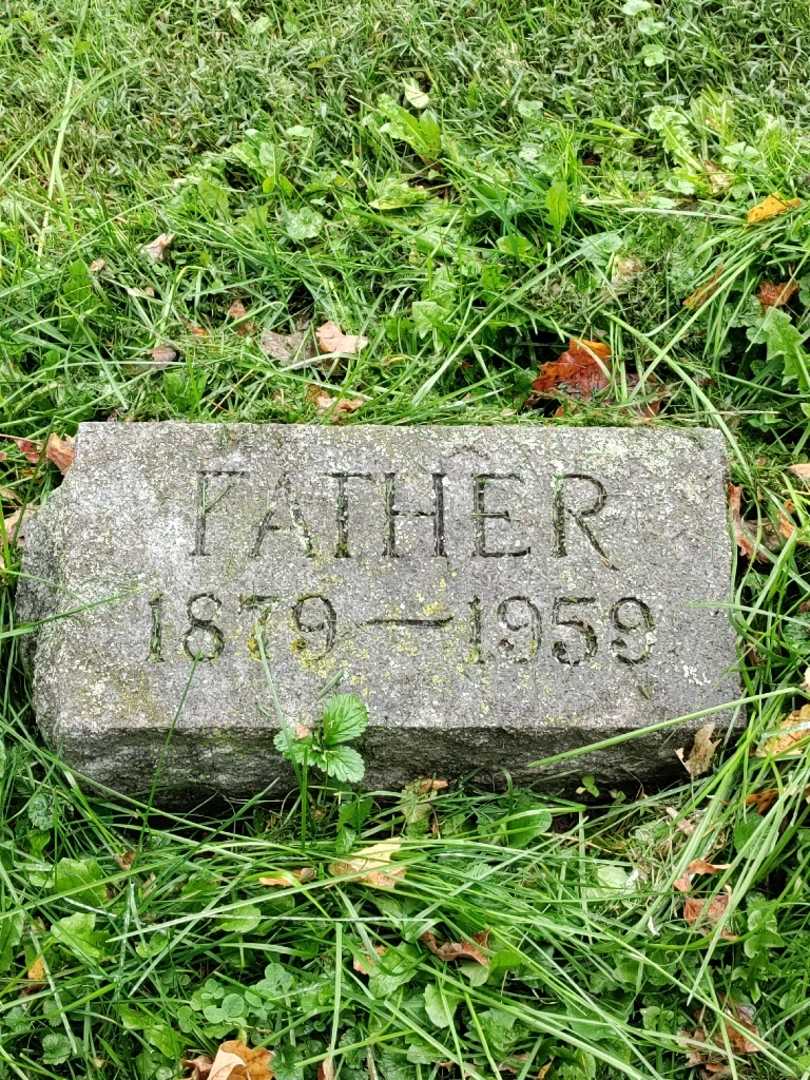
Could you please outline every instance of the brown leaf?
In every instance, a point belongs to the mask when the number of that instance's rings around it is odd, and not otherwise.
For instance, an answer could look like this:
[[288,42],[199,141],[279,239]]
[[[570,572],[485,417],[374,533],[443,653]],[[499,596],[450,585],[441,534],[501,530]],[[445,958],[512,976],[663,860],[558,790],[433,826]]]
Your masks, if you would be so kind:
[[309,882],[315,879],[316,873],[314,869],[310,867],[305,867],[293,870],[280,870],[269,876],[264,876],[259,878],[259,884],[269,887],[289,887],[296,884],[305,883]]
[[312,384],[307,391],[307,397],[315,405],[319,412],[324,414],[329,413],[332,423],[339,423],[343,416],[355,412],[366,403],[363,398],[348,399],[332,397],[324,388]]
[[715,271],[709,279],[701,285],[683,301],[683,306],[692,310],[696,310],[702,307],[717,291],[725,268],[721,265]]
[[176,360],[178,355],[175,349],[166,343],[155,346],[151,351],[152,360],[157,368],[164,368],[170,365]]
[[436,936],[431,931],[427,931],[419,937],[421,942],[435,955],[444,961],[461,960],[465,959],[472,960],[484,966],[489,966],[489,959],[481,947],[486,948],[489,936],[489,931],[484,931],[473,936],[473,943],[467,941],[438,943]]
[[755,535],[751,530],[751,525],[743,519],[741,511],[741,503],[742,489],[740,485],[728,484],[729,511],[732,521],[736,543],[741,552],[749,559],[754,558],[759,561],[767,561],[768,557],[766,549],[756,543]]
[[768,811],[777,799],[780,791],[776,788],[765,788],[746,796],[745,803],[747,805],[753,806],[758,814],[763,815]]
[[[709,901],[699,898],[690,897],[685,900],[683,910],[683,918],[691,926],[704,922],[714,925],[723,919],[731,899],[731,887],[726,885],[726,891],[714,897]],[[727,940],[736,940],[736,936],[724,929],[720,936]]]
[[131,849],[114,855],[114,860],[121,869],[127,871],[133,866],[136,856],[136,852]]
[[156,262],[164,261],[165,253],[175,239],[175,234],[162,233],[151,242],[143,247],[143,252],[151,259]]
[[426,778],[412,782],[416,785],[415,790],[420,794],[428,794],[446,789],[448,786],[448,781],[443,779]]
[[205,338],[209,336],[209,331],[206,329],[196,324],[191,323],[187,323],[187,328],[190,334],[198,338]]
[[810,463],[797,463],[789,466],[788,470],[801,479],[806,480],[810,480]]
[[241,300],[237,299],[229,307],[227,313],[229,317],[237,322],[235,329],[236,333],[242,336],[252,335],[256,330],[256,324],[251,320],[247,319],[247,310],[244,304]]
[[682,819],[679,812],[673,806],[665,806],[665,811],[675,824],[676,828],[688,836],[693,834],[696,827],[694,823],[688,819]]
[[263,330],[260,339],[260,347],[263,352],[283,365],[287,366],[299,359],[303,360],[310,359],[312,354],[309,348],[301,349],[308,337],[304,331],[298,331],[288,334],[283,334],[270,330]]
[[97,258],[90,263],[88,268],[90,273],[95,274],[100,273],[106,266],[106,261],[102,258]]
[[763,308],[785,306],[799,289],[798,281],[792,280],[776,283],[765,281],[761,282],[757,294]]
[[391,838],[376,843],[362,849],[349,859],[333,862],[329,867],[329,872],[334,876],[354,876],[357,882],[376,888],[393,889],[405,875],[407,867],[403,865],[391,865],[391,857],[400,850],[402,843],[401,838]]
[[52,432],[48,438],[45,450],[46,458],[57,466],[62,475],[65,475],[73,463],[75,454],[75,439],[70,436],[60,437]]
[[718,873],[729,868],[730,864],[714,864],[700,858],[691,861],[683,875],[674,882],[674,887],[680,891],[685,892],[689,890],[692,881],[695,876],[702,874],[711,874]]
[[703,725],[695,734],[689,755],[685,758],[685,752],[683,748],[676,750],[676,754],[688,773],[693,778],[702,775],[708,771],[718,743],[711,739],[716,724],[710,722]]
[[757,224],[787,212],[801,205],[801,199],[795,198],[786,200],[772,193],[747,211],[746,220],[748,224]]
[[251,1048],[238,1040],[229,1040],[221,1044],[213,1061],[207,1080],[272,1080],[273,1074],[271,1067],[272,1053],[264,1048]]
[[44,985],[46,977],[46,971],[44,957],[39,954],[28,969],[26,975],[29,985],[24,989],[28,994],[40,988]]
[[353,970],[364,975],[372,975],[377,966],[378,959],[384,955],[387,951],[387,947],[379,944],[374,947],[376,955],[373,957],[367,954],[353,957]]
[[608,386],[609,378],[606,362],[611,356],[610,346],[600,342],[570,338],[567,350],[560,355],[557,360],[542,364],[532,386],[533,393],[528,403],[545,396],[557,397],[562,394],[578,398],[589,397]]
[[723,1025],[728,1036],[729,1042],[736,1053],[745,1054],[760,1052],[760,1046],[748,1038],[747,1032],[754,1035],[759,1034],[753,1021],[754,1011],[750,1006],[735,1003],[727,998],[724,1002],[726,1009],[725,1017],[730,1014],[736,1025],[727,1019],[723,1019]]
[[37,464],[40,460],[40,450],[39,445],[28,439],[19,437],[14,437],[14,441],[21,452],[31,464]]
[[360,335],[345,334],[337,324],[331,321],[327,321],[316,329],[316,337],[319,349],[322,354],[343,354],[354,355],[360,351],[368,345],[368,338]]
[[192,1059],[183,1059],[181,1062],[181,1067],[193,1069],[191,1073],[185,1080],[208,1080],[213,1063],[211,1058],[206,1055],[199,1055]]
[[331,1056],[328,1056],[320,1062],[317,1074],[317,1080],[334,1080],[335,1076],[335,1070],[333,1060]]
[[780,755],[797,756],[803,753],[806,748],[805,744],[810,736],[810,704],[806,704],[799,709],[792,712],[781,722],[778,733],[765,741],[755,752],[756,757],[772,757]]
[[613,260],[611,267],[611,285],[615,288],[626,284],[640,275],[645,270],[645,265],[642,260],[633,256],[616,256]]

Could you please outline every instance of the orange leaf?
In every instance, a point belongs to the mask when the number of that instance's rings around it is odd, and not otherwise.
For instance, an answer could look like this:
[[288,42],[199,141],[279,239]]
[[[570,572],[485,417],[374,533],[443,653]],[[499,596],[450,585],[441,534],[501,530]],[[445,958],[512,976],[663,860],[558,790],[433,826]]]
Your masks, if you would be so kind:
[[747,1033],[758,1035],[756,1027],[753,1022],[753,1009],[749,1006],[735,1003],[727,1000],[724,1004],[730,1009],[736,1024],[734,1024],[724,1018],[723,1025],[728,1036],[729,1042],[736,1053],[743,1054],[755,1053],[760,1051],[760,1047],[747,1037]]
[[[683,910],[683,918],[691,926],[704,921],[713,924],[720,922],[725,914],[731,899],[731,888],[726,885],[726,891],[707,902],[705,899],[690,897],[685,900]],[[728,940],[736,940],[736,936],[725,930],[721,932],[721,936]]]
[[484,931],[473,936],[474,944],[468,941],[439,943],[435,935],[431,931],[427,931],[419,938],[433,954],[445,961],[461,960],[466,959],[473,960],[483,966],[489,966],[489,959],[480,946],[486,948],[489,936],[489,931]]
[[792,712],[781,722],[778,733],[764,742],[755,752],[756,757],[771,757],[784,754],[795,756],[803,753],[806,747],[801,745],[810,738],[810,704],[806,704],[799,709]]
[[19,437],[13,437],[17,446],[20,451],[31,464],[37,464],[40,459],[40,450],[37,444],[28,439]]
[[609,346],[600,342],[571,338],[567,350],[560,355],[557,360],[542,364],[536,377],[532,384],[533,396],[557,396],[561,394],[581,398],[588,397],[608,386],[610,377],[605,362],[612,356]]
[[317,342],[321,353],[334,353],[354,355],[368,345],[368,338],[360,335],[345,334],[337,323],[329,321],[320,326],[316,331]]
[[264,1048],[251,1048],[237,1040],[229,1040],[221,1044],[213,1061],[207,1080],[272,1080],[273,1075],[270,1065],[272,1058],[271,1052]]
[[746,220],[748,224],[757,224],[787,212],[801,205],[801,200],[797,198],[785,200],[775,194],[771,194],[747,211]]
[[75,440],[70,436],[60,437],[54,433],[49,435],[45,450],[45,454],[48,460],[55,464],[64,476],[73,463],[75,454]]
[[720,265],[715,271],[709,279],[701,285],[683,301],[683,306],[692,310],[696,310],[703,306],[716,292],[719,288],[720,280],[724,271],[724,266]]
[[761,282],[757,294],[759,300],[763,307],[780,307],[785,306],[799,289],[798,283],[794,280],[777,283],[765,281]]
[[674,882],[674,887],[680,891],[686,892],[690,888],[693,878],[700,874],[712,874],[717,873],[729,868],[729,864],[714,864],[702,859],[695,859],[690,862],[685,873]]

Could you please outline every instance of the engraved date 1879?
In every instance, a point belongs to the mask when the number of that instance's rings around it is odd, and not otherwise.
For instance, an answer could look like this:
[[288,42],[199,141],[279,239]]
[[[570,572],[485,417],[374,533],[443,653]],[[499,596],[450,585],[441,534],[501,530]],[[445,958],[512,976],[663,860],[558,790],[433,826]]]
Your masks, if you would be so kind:
[[[466,621],[467,662],[481,664],[503,661],[525,665],[545,654],[564,665],[572,667],[594,659],[603,647],[619,662],[628,665],[642,664],[650,657],[656,638],[656,626],[650,606],[636,596],[621,596],[607,606],[607,619],[599,612],[605,608],[592,596],[555,596],[544,602],[521,594],[485,603],[477,595],[470,598],[465,612],[432,618],[378,616],[350,620],[354,629],[364,626],[383,631],[407,628],[419,633],[440,632],[458,620]],[[288,625],[293,635],[291,647],[311,660],[322,659],[334,649],[338,634],[338,612],[327,597],[313,592],[293,597],[265,594],[238,595],[237,611],[246,615],[245,642],[250,632],[264,631],[271,614],[275,613],[274,621]],[[187,598],[185,625],[175,630],[184,654],[198,663],[216,660],[228,646],[220,617],[225,601],[212,592],[199,592]],[[147,660],[162,663],[167,650],[164,594],[160,593],[149,601],[150,623]]]

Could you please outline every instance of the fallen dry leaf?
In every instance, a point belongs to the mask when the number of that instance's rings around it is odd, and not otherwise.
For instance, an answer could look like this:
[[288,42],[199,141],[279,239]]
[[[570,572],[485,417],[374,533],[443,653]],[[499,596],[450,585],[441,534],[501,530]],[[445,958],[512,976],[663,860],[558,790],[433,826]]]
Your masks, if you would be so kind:
[[766,740],[755,752],[756,757],[772,757],[782,755],[797,756],[803,753],[807,748],[805,744],[810,736],[810,704],[806,704],[799,709],[792,712],[781,722],[777,734]]
[[609,386],[609,372],[606,363],[611,355],[610,346],[600,342],[570,338],[567,349],[555,360],[542,364],[532,386],[532,394],[526,404],[531,405],[544,397],[557,397],[561,394],[579,398],[589,397]]
[[810,463],[797,463],[789,466],[788,470],[801,479],[806,480],[810,480]]
[[799,289],[798,283],[794,279],[783,282],[775,283],[767,281],[762,281],[756,294],[763,308],[785,306]]
[[40,449],[38,445],[29,439],[18,437],[13,437],[13,440],[21,452],[31,464],[37,464],[40,460]]
[[136,852],[131,849],[114,855],[114,860],[121,870],[128,870],[133,866],[136,856]]
[[259,884],[268,887],[289,887],[296,884],[305,883],[309,882],[315,879],[316,873],[314,868],[309,867],[305,867],[293,870],[279,870],[268,876],[259,877]]
[[104,258],[99,258],[92,261],[89,265],[89,272],[94,274],[99,273],[106,267],[106,262]]
[[740,485],[728,484],[728,490],[729,508],[736,542],[739,549],[749,559],[753,558],[759,561],[767,561],[768,557],[767,551],[763,546],[756,543],[755,534],[752,530],[752,526],[742,517],[741,506],[742,487]]
[[353,960],[353,970],[357,972],[368,976],[372,974],[377,966],[378,959],[384,955],[387,951],[387,947],[383,945],[374,946],[376,955],[373,957],[367,954],[359,956],[355,956]]
[[777,799],[780,791],[776,788],[765,788],[746,796],[745,804],[754,807],[757,813],[764,815],[771,807]]
[[165,368],[177,360],[178,354],[176,350],[171,346],[165,343],[155,346],[151,351],[151,357],[156,367],[161,368]]
[[62,475],[65,475],[73,463],[75,455],[75,439],[70,436],[60,437],[52,432],[48,438],[45,450],[45,455],[47,459],[57,466]]
[[633,256],[616,256],[613,260],[611,267],[611,285],[615,288],[624,285],[638,277],[645,270],[645,263],[640,259]]
[[725,268],[721,265],[715,271],[710,278],[691,293],[683,302],[683,306],[692,310],[696,310],[702,307],[718,290],[721,278]]
[[381,889],[393,889],[405,875],[407,867],[403,865],[391,865],[391,857],[400,850],[402,843],[401,838],[391,838],[371,845],[360,850],[349,859],[337,861],[329,865],[329,872],[334,876],[353,876],[357,882]]
[[307,396],[321,414],[330,414],[330,420],[334,423],[339,423],[343,416],[355,412],[366,403],[363,398],[350,399],[344,398],[334,398],[323,388],[313,384],[307,389]]
[[298,359],[305,360],[312,359],[313,354],[310,348],[302,348],[308,339],[304,331],[298,331],[288,334],[283,334],[270,330],[263,330],[260,339],[260,347],[263,352],[285,366],[292,364]]
[[436,936],[430,931],[426,931],[419,939],[434,955],[445,961],[461,960],[465,959],[472,960],[484,966],[489,966],[489,959],[483,950],[487,945],[490,931],[484,931],[475,935],[472,942],[467,941],[438,943]]
[[208,1080],[213,1062],[211,1058],[206,1055],[199,1055],[192,1059],[183,1059],[180,1067],[189,1068],[193,1071],[185,1080]]
[[[691,926],[704,921],[714,925],[723,919],[731,899],[731,887],[726,885],[726,891],[714,897],[709,901],[699,898],[690,897],[685,900],[683,910],[683,918]],[[720,936],[727,940],[737,940],[735,935],[724,929]]]
[[726,192],[733,184],[734,180],[733,176],[724,170],[714,162],[710,160],[704,160],[703,164],[712,194],[717,195]]
[[665,811],[675,824],[676,828],[688,836],[693,834],[696,828],[695,824],[688,819],[681,818],[679,812],[673,806],[665,806]]
[[688,773],[693,778],[702,775],[708,771],[718,743],[711,738],[715,727],[714,723],[710,722],[703,725],[695,734],[689,755],[685,757],[685,752],[683,748],[676,750],[676,754]]
[[[40,984],[44,982],[46,975],[45,961],[43,956],[39,954],[27,970],[27,978],[31,983]],[[29,991],[34,987],[28,987]]]
[[736,1024],[727,1019],[722,1021],[730,1043],[735,1052],[741,1054],[755,1053],[760,1051],[760,1046],[748,1038],[748,1034],[759,1035],[753,1020],[755,1012],[751,1006],[736,1003],[727,999],[723,1003],[727,1010],[724,1015],[728,1017],[730,1012],[731,1018]]
[[187,323],[187,328],[190,334],[198,338],[206,338],[209,334],[208,330],[196,324]]
[[787,212],[801,205],[801,199],[795,198],[785,200],[772,193],[747,211],[746,220],[748,224],[757,224]]
[[241,336],[252,335],[256,330],[256,324],[251,320],[247,319],[247,310],[243,302],[237,299],[229,307],[227,313],[230,318],[234,320],[237,324],[234,328],[236,333]]
[[162,233],[151,242],[143,246],[143,252],[151,259],[156,262],[164,261],[165,253],[175,239],[175,234]]
[[414,789],[420,794],[429,794],[443,790],[448,787],[448,781],[443,779],[425,778],[412,782]]
[[714,864],[702,859],[696,859],[691,861],[683,875],[674,882],[674,887],[680,891],[687,892],[691,886],[692,881],[695,876],[703,874],[711,874],[718,873],[729,868],[730,864]]
[[317,1074],[317,1080],[334,1080],[335,1076],[335,1070],[333,1060],[331,1056],[329,1056],[322,1060],[319,1066]]
[[206,1080],[272,1080],[273,1074],[271,1067],[272,1053],[264,1048],[251,1048],[237,1040],[229,1040],[221,1044],[213,1061]]
[[319,349],[322,354],[343,354],[354,355],[360,351],[368,345],[368,338],[360,335],[345,334],[337,324],[331,321],[327,321],[316,329],[316,337]]

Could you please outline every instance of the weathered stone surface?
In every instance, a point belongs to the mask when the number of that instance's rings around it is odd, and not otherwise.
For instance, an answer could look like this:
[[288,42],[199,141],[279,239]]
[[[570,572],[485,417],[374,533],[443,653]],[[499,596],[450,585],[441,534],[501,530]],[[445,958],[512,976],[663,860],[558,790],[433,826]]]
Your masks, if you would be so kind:
[[[725,514],[723,450],[719,435],[706,430],[570,429],[537,426],[401,428],[106,423],[81,425],[75,465],[29,529],[18,613],[29,621],[52,615],[32,639],[34,698],[39,721],[48,739],[83,773],[126,791],[148,788],[159,767],[161,787],[209,786],[235,795],[289,779],[271,741],[277,727],[267,670],[288,719],[309,720],[330,680],[365,697],[372,717],[363,747],[370,784],[398,785],[412,776],[509,773],[523,781],[538,778],[528,763],[551,754],[729,702],[738,695],[733,636],[724,606],[730,593],[730,545]],[[549,769],[545,779],[592,772],[615,781],[647,778],[676,763],[674,752],[706,716]],[[256,620],[264,625],[267,668],[257,653]]]

